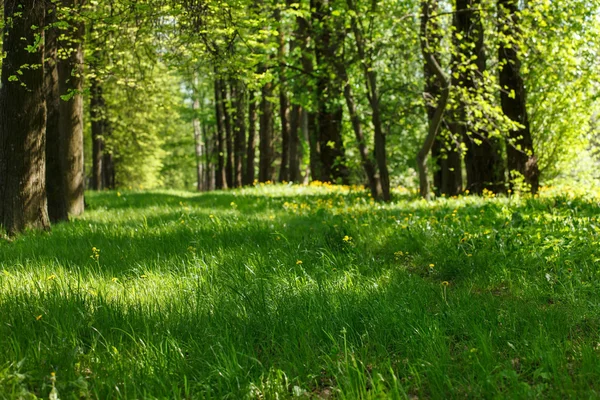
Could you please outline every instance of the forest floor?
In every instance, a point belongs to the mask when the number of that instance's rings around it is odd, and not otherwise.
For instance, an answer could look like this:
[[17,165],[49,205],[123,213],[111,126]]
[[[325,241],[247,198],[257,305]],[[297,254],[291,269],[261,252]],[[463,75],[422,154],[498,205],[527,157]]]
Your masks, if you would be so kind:
[[28,233],[10,242],[0,240],[0,398],[117,398],[263,398],[441,398],[490,397],[588,398],[600,396],[600,209],[599,197],[545,191],[539,198],[465,197],[424,202],[399,192],[391,205],[376,204],[360,189],[321,186],[295,187],[269,186],[203,194],[187,192],[105,192],[87,194],[88,210],[84,217],[54,227],[52,233]]

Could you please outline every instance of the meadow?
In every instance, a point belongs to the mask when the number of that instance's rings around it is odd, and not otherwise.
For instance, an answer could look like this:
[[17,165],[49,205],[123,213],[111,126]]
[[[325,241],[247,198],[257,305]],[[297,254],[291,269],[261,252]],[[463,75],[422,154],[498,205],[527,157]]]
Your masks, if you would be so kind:
[[251,399],[324,398],[339,399],[382,398],[591,398],[600,396],[600,196],[547,190],[538,197],[463,197],[425,202],[397,190],[392,204],[375,204],[361,188],[317,186],[267,185],[225,192],[199,193],[168,191],[87,193],[87,214],[68,223],[54,226],[51,233],[28,233],[10,241],[0,239],[0,399],[105,399],[177,399],[182,398]]

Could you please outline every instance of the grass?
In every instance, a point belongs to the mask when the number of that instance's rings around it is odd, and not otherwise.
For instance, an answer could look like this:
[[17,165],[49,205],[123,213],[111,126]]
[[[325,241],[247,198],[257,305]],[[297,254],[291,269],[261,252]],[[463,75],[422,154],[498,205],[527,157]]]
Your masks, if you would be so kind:
[[600,396],[600,207],[596,196],[547,193],[538,198],[475,198],[441,199],[427,204],[396,193],[396,201],[389,205],[374,204],[362,190],[348,188],[265,186],[234,191],[199,194],[183,192],[105,192],[87,194],[88,210],[84,217],[54,227],[51,233],[28,233],[11,242],[0,242],[0,398],[128,398],[260,398],[506,398],[590,398]]

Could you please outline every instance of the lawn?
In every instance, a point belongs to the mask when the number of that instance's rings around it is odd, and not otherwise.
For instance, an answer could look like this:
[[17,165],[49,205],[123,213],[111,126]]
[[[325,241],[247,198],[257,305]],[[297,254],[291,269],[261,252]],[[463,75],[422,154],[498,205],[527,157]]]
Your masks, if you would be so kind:
[[600,396],[600,207],[597,197],[547,191],[535,198],[464,197],[424,202],[398,191],[391,205],[375,204],[362,189],[345,187],[268,185],[233,191],[202,194],[187,192],[88,192],[86,216],[54,227],[51,233],[29,233],[10,241],[0,240],[0,398],[110,399],[245,398],[494,398],[588,398]]

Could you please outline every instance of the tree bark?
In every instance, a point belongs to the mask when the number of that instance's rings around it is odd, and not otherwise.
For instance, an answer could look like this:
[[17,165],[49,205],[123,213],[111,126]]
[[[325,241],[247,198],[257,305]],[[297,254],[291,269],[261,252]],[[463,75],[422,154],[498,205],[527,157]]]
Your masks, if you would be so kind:
[[[36,36],[43,38],[45,21],[45,2],[30,0],[4,0],[4,30],[3,51],[5,55],[2,65],[0,97],[0,223],[10,236],[28,228],[37,229],[49,229],[50,225],[48,216],[45,177],[46,113],[43,41],[36,41]],[[38,68],[20,68],[25,65],[42,66]],[[35,51],[27,50],[26,46],[36,46]]]
[[234,139],[233,148],[234,154],[233,183],[234,187],[241,187],[243,179],[243,169],[245,149],[246,121],[244,86],[242,80],[235,80],[232,84],[232,99],[235,103],[235,110]]
[[510,131],[506,143],[509,175],[514,171],[520,174],[531,189],[531,193],[537,193],[539,185],[539,171],[533,145],[526,103],[526,92],[521,70],[521,62],[518,55],[519,47],[517,43],[520,35],[520,23],[518,13],[518,0],[498,0],[499,18],[499,30],[501,41],[499,48],[500,79],[501,93],[501,103],[504,114],[522,127]]
[[221,80],[215,77],[214,84],[214,92],[215,109],[217,124],[217,130],[216,147],[217,157],[216,180],[215,184],[217,189],[228,189],[225,165],[225,120],[223,108],[224,103],[221,96],[222,91],[221,88]]
[[44,69],[46,106],[47,110],[46,129],[46,188],[48,208],[48,215],[51,222],[68,221],[68,212],[63,165],[62,160],[62,141],[60,132],[60,96],[58,70],[58,42],[59,32],[57,28],[51,27],[56,21],[56,5],[49,3],[46,15],[46,24],[47,28],[45,34],[45,57]]
[[220,84],[221,94],[220,100],[222,104],[222,108],[225,131],[226,149],[226,175],[227,187],[230,188],[234,187],[233,178],[233,165],[234,161],[233,146],[233,135],[230,108],[230,100],[228,97],[227,83],[225,80],[221,80]]
[[[487,132],[474,129],[467,123],[464,139],[467,149],[465,161],[467,176],[467,185],[470,192],[480,194],[486,189],[496,193],[505,191],[504,164],[500,146],[498,140],[490,136]],[[460,56],[457,61],[467,65],[471,64],[472,56],[476,57],[475,63],[477,67],[474,72],[468,67],[463,71],[456,71],[459,75],[461,84],[469,94],[475,94],[481,82],[480,78],[486,70],[487,56],[484,43],[484,30],[479,9],[481,8],[481,0],[456,0],[456,12],[454,16],[455,30],[463,36],[463,51],[459,42],[456,51]],[[469,106],[475,106],[467,99],[460,99],[459,105],[462,109],[460,113],[466,117]]]
[[248,138],[246,156],[246,165],[244,185],[253,185],[255,178],[255,168],[256,146],[256,135],[257,111],[255,94],[254,90],[249,90],[248,103],[249,104],[248,111]]
[[434,112],[430,119],[428,133],[424,142],[420,150],[417,155],[417,165],[419,174],[420,190],[420,195],[428,201],[431,197],[429,180],[427,168],[427,157],[433,146],[437,135],[443,120],[444,115],[449,99],[451,82],[445,75],[438,62],[435,56],[435,51],[431,47],[429,43],[429,25],[431,11],[430,0],[423,0],[422,5],[421,28],[421,46],[422,52],[428,71],[432,72],[439,83],[441,91],[440,96],[435,106]]
[[294,104],[291,109],[290,116],[290,157],[289,180],[292,182],[297,183],[301,182],[302,178],[301,169],[300,170],[302,155],[302,146],[299,133],[300,129],[301,106]]
[[102,87],[99,82],[97,77],[93,77],[91,81],[90,113],[91,119],[92,147],[92,190],[102,190],[104,181],[103,174],[105,170],[103,166],[104,156],[104,139],[106,124],[105,116],[106,110]]
[[66,35],[62,35],[63,39],[61,44],[68,54],[67,58],[58,62],[59,87],[61,96],[64,96],[60,104],[60,121],[61,135],[64,145],[62,150],[63,158],[63,165],[66,182],[65,186],[68,211],[70,215],[78,216],[84,212],[84,200],[85,178],[84,170],[83,115],[83,67],[84,63],[83,56],[84,24],[77,19],[83,2],[82,0],[62,0],[62,6],[69,8],[72,19]]
[[194,73],[193,92],[193,103],[192,107],[193,111],[193,119],[192,121],[194,137],[196,162],[196,174],[197,180],[196,191],[202,191],[206,190],[206,183],[204,167],[205,143],[202,133],[201,124],[199,116],[200,108],[200,94],[198,90],[199,79],[197,73]]
[[271,82],[264,84],[261,91],[262,96],[261,103],[261,110],[259,132],[259,136],[260,140],[259,145],[259,149],[260,153],[259,158],[259,182],[266,182],[272,180],[272,161],[273,119],[273,106],[269,99],[273,93],[273,86]]
[[286,56],[286,42],[281,15],[280,9],[276,8],[274,14],[278,27],[278,52],[277,56],[279,65],[278,71],[279,83],[279,112],[281,127],[282,146],[280,170],[279,173],[279,182],[290,181],[290,150],[291,143],[289,121],[289,102],[287,94],[287,86],[285,62]]
[[339,79],[335,79],[337,51],[343,40],[343,30],[333,26],[331,8],[328,0],[311,0],[312,29],[315,40],[315,59],[318,70],[316,90],[317,98],[317,126],[321,168],[319,180],[326,182],[335,182],[348,183],[349,172],[346,166],[345,153],[342,136],[343,107],[339,104],[338,100],[341,96]]

